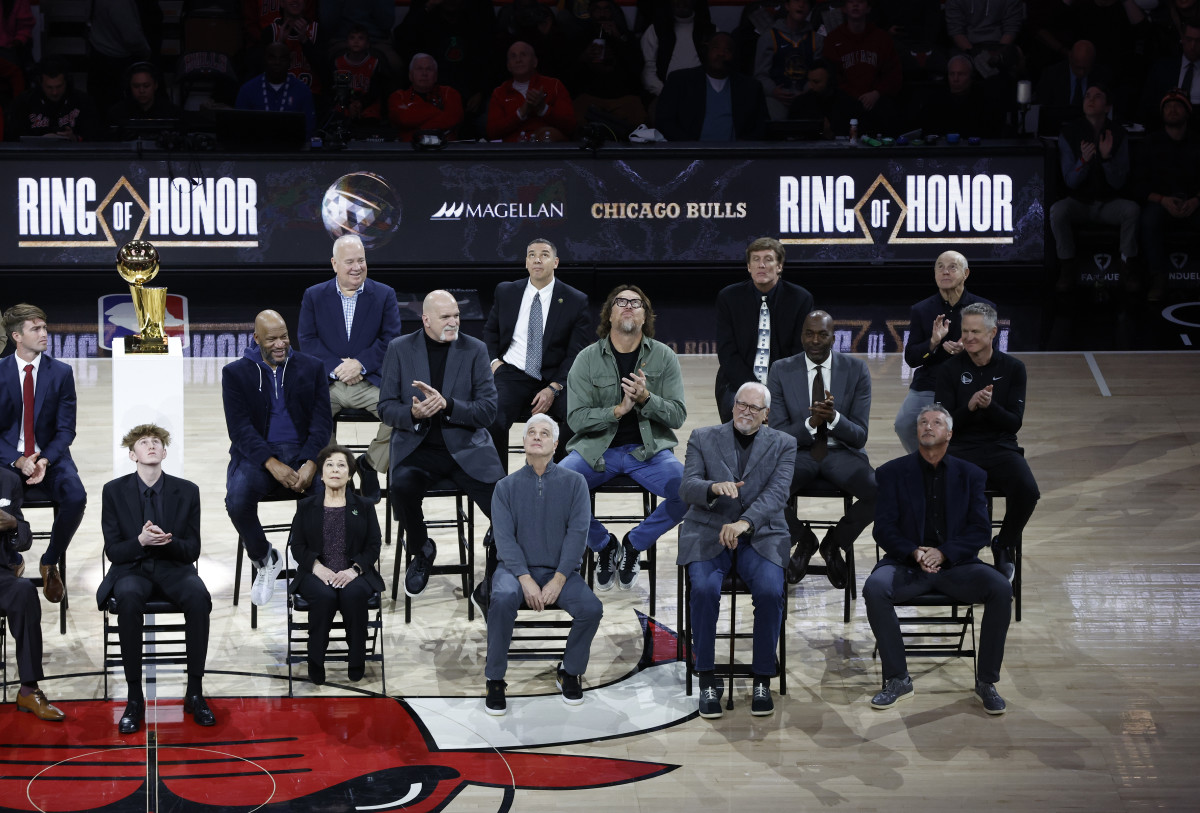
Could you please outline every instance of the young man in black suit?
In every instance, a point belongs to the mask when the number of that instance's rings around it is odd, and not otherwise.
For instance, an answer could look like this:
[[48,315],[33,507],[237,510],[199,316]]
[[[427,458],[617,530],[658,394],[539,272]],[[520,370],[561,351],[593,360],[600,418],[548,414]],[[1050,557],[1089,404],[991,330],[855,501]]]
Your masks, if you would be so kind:
[[566,422],[567,409],[565,391],[567,375],[576,356],[583,347],[590,343],[591,323],[586,295],[556,278],[554,274],[559,262],[556,247],[546,238],[536,238],[528,244],[526,255],[527,279],[500,283],[496,288],[493,305],[484,327],[484,334],[498,395],[497,418],[490,431],[504,469],[508,471],[508,434],[513,423],[526,416],[547,413],[560,425],[562,440],[558,448],[564,450],[572,434]]
[[112,564],[97,592],[97,605],[102,610],[112,596],[116,598],[120,645],[129,698],[117,728],[123,734],[135,734],[145,717],[145,702],[142,690],[142,645],[146,602],[152,598],[166,598],[178,605],[184,614],[187,680],[183,709],[201,726],[213,726],[216,720],[203,695],[202,683],[208,646],[211,597],[195,567],[201,551],[199,488],[192,482],[163,473],[162,466],[171,434],[152,423],[133,427],[122,440],[137,471],[108,482],[103,488],[102,527],[105,554]]

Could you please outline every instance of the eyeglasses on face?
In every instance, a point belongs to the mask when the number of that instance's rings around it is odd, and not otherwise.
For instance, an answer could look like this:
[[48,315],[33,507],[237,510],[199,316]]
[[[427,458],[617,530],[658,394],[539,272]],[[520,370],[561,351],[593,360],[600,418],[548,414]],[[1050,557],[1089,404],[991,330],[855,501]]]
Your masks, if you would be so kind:
[[643,308],[643,301],[639,299],[616,298],[613,304],[619,308],[631,308],[635,310]]
[[738,400],[740,401],[735,401],[735,407],[749,412],[754,415],[758,415],[768,407],[754,405]]

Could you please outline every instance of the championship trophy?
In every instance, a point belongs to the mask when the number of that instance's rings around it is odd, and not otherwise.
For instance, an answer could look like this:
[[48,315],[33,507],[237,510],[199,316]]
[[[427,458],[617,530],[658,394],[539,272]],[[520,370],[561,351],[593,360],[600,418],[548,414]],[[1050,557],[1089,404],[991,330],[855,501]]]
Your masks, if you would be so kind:
[[159,254],[151,242],[137,240],[126,243],[117,253],[117,271],[129,285],[139,330],[138,334],[125,337],[125,353],[130,354],[166,354],[168,350],[164,327],[167,288],[163,287],[144,287],[144,283],[153,279],[159,271]]

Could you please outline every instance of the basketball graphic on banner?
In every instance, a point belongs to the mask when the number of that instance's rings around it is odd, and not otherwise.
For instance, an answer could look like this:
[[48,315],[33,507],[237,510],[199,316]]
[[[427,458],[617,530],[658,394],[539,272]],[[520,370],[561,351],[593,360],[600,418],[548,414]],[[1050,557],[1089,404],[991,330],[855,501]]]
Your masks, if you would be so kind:
[[401,209],[398,196],[391,186],[381,176],[368,172],[356,172],[342,176],[325,191],[321,206],[322,220],[331,238],[335,239],[346,234],[355,234],[360,237],[366,249],[379,248],[391,240],[401,219]]

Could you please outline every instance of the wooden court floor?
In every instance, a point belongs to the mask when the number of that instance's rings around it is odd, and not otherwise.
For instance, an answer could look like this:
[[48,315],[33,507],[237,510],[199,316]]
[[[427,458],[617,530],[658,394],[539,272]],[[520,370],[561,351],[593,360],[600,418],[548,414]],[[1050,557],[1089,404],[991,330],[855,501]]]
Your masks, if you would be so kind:
[[[1043,495],[1025,536],[1024,621],[1011,625],[1000,690],[1010,706],[1007,716],[988,718],[973,695],[969,660],[912,661],[917,695],[895,711],[873,711],[867,702],[881,678],[861,600],[843,625],[839,592],[812,575],[790,592],[787,622],[787,690],[770,718],[750,717],[747,685],[737,687],[737,707],[715,722],[694,717],[694,698],[685,699],[677,665],[636,672],[643,645],[638,611],[647,612],[646,574],[633,591],[604,593],[605,616],[585,682],[583,714],[555,698],[551,665],[512,664],[509,671],[510,714],[497,726],[481,714],[485,625],[467,620],[466,604],[450,577],[434,577],[405,626],[402,603],[384,599],[387,687],[439,742],[458,742],[460,747],[625,760],[669,766],[646,779],[586,788],[588,777],[539,787],[529,776],[514,794],[499,783],[466,784],[442,809],[483,811],[589,809],[623,811],[943,810],[1102,811],[1195,810],[1200,789],[1200,539],[1200,356],[1194,353],[1116,354],[1023,354],[1029,373],[1028,406],[1021,440]],[[203,497],[203,553],[199,568],[215,599],[207,687],[217,714],[269,736],[283,711],[251,711],[246,698],[278,698],[288,692],[284,659],[285,602],[279,592],[251,631],[245,584],[241,607],[230,606],[236,538],[222,505],[228,445],[220,403],[220,360],[187,359],[185,476],[199,483]],[[101,567],[100,492],[111,473],[111,368],[108,360],[73,360],[79,391],[79,435],[73,447],[91,501],[70,552],[68,632],[60,636],[52,607],[44,602],[46,692],[56,702],[100,699],[100,620],[93,599]],[[867,357],[875,389],[868,452],[876,465],[901,453],[891,425],[907,384],[897,355]],[[715,358],[683,356],[689,415],[677,451],[682,458],[688,431],[717,421],[711,397]],[[675,538],[659,541],[657,621],[667,636],[676,628]],[[300,698],[360,696],[331,664],[328,687],[296,686]],[[182,695],[183,675],[165,673],[155,687],[161,699]],[[1,741],[31,718],[18,719],[11,701],[0,712]],[[875,559],[866,534],[856,545],[859,584]],[[358,689],[381,692],[375,665]],[[390,575],[395,550],[384,548],[382,567]],[[123,677],[112,675],[116,698],[124,698]],[[288,519],[286,508],[263,516]],[[115,721],[124,702],[111,703]]]

